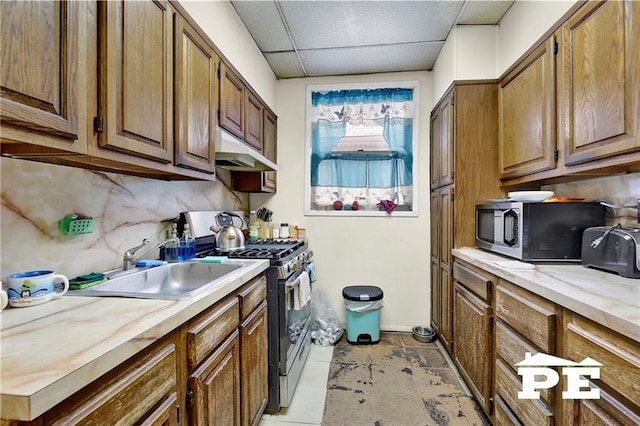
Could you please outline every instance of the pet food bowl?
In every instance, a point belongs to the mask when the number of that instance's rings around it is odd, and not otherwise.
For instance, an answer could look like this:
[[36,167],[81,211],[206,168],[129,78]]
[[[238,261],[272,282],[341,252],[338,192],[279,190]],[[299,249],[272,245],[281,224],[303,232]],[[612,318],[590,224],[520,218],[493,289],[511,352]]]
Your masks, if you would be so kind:
[[413,337],[417,340],[424,343],[429,343],[435,340],[437,336],[435,332],[432,328],[427,327],[415,326],[412,330]]

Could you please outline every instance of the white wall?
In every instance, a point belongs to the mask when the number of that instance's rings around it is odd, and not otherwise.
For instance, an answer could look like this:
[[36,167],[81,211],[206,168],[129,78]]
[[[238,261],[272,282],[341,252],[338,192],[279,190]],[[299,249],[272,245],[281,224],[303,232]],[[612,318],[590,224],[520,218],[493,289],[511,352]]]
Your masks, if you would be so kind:
[[553,25],[575,4],[576,0],[536,1],[524,0],[517,0],[509,10],[500,23],[498,33],[498,76],[503,73]]
[[438,101],[448,87],[454,80],[473,79],[496,79],[505,71],[575,4],[576,0],[535,1],[529,0],[516,0],[498,26],[457,26],[452,29],[433,67],[434,91],[434,104]]
[[[381,328],[408,331],[415,325],[428,325],[430,292],[429,275],[429,183],[428,169],[429,113],[432,106],[432,82],[430,73],[425,72],[382,74],[359,76],[279,80],[277,89],[278,139],[278,188],[275,196],[251,194],[251,209],[264,205],[274,211],[274,221],[298,225],[305,228],[314,254],[319,279],[315,288],[325,292],[343,322],[345,317],[342,295],[342,287],[359,284],[376,285],[384,290],[384,307],[381,312]],[[418,195],[419,217],[305,217],[303,202],[305,169],[305,97],[307,84],[398,81],[416,81],[420,81],[420,115],[419,144],[416,168],[419,172]]]
[[494,79],[496,74],[498,53],[497,47],[498,35],[498,26],[483,25],[481,26],[459,26],[456,28],[457,32],[457,41],[456,39],[457,53],[456,80],[475,79]]
[[433,97],[432,103],[434,106],[442,96],[451,83],[455,80],[456,60],[456,47],[457,32],[456,28],[453,28],[446,40],[444,45],[440,52],[436,61],[433,67],[432,73],[434,84]]
[[491,79],[496,78],[497,70],[497,35],[498,37],[497,26],[481,25],[476,26],[457,26],[453,28],[443,47],[433,68],[434,80],[434,104],[440,99],[453,80],[476,79]]
[[194,1],[190,0],[179,2],[189,14],[208,35],[214,43],[224,55],[248,82],[252,87],[272,109],[276,109],[276,79],[273,72],[233,7],[229,1]]

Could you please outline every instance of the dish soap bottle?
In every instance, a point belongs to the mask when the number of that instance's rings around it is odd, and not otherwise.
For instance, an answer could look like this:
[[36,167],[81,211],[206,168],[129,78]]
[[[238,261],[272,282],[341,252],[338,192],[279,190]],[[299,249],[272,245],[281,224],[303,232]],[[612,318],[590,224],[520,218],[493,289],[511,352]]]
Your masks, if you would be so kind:
[[195,239],[191,236],[190,225],[185,223],[182,237],[179,244],[179,260],[189,260],[194,259],[196,254]]
[[165,244],[164,251],[164,260],[168,262],[173,263],[178,261],[178,246],[177,229],[177,225],[178,224],[174,223],[171,230],[169,234],[169,241]]

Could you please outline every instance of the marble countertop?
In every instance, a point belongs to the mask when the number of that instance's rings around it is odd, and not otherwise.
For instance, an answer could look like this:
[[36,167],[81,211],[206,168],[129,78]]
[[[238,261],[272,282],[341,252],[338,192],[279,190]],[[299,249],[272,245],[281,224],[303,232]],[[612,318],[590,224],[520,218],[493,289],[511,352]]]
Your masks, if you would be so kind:
[[453,249],[453,255],[459,258],[520,286],[547,299],[628,337],[640,343],[640,280],[621,277],[614,274],[584,267],[579,264],[543,263],[535,263],[533,269],[523,269],[528,265],[500,255],[473,248]]
[[268,268],[269,260],[232,261],[228,263],[245,263],[249,266],[230,273],[222,284],[192,298],[178,301],[124,298],[63,296],[45,304],[24,308],[6,308],[0,315],[0,412],[3,419],[30,420],[35,418],[207,308]]

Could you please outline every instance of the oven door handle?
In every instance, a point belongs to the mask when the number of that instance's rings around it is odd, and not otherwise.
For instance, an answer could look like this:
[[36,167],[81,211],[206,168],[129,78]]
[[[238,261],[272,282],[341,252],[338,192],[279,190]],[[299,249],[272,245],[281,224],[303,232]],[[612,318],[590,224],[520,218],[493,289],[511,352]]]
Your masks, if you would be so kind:
[[300,277],[301,273],[307,269],[304,268],[300,268],[299,270],[295,272],[292,276],[287,279],[284,284],[287,290],[297,287],[300,283]]
[[295,282],[292,283],[286,283],[285,286],[287,290],[290,290],[295,288],[299,286],[300,282],[300,280],[299,278],[293,281]]

